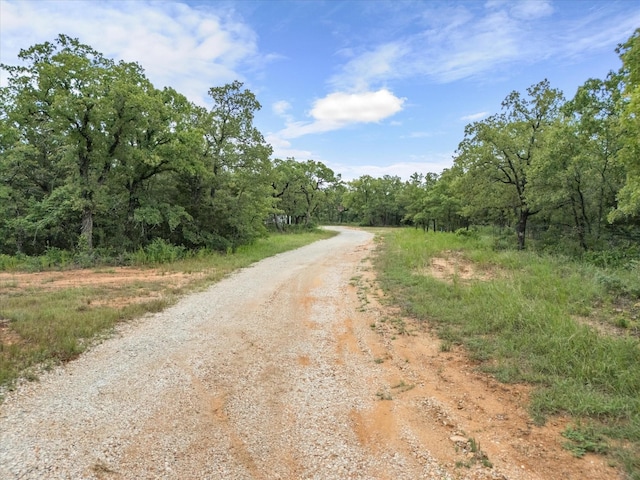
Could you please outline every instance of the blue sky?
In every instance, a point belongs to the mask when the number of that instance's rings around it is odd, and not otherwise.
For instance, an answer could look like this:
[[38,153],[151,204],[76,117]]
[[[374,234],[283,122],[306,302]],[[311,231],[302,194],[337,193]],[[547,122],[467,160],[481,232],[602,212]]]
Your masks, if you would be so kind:
[[75,37],[111,58],[140,62],[156,87],[171,86],[198,104],[207,105],[206,90],[238,79],[256,95],[262,106],[254,122],[274,149],[274,157],[321,161],[348,180],[366,174],[376,177],[388,174],[407,178],[412,172],[439,172],[450,166],[466,124],[500,111],[500,102],[513,90],[521,91],[546,78],[569,99],[584,81],[592,77],[603,78],[621,65],[614,48],[640,27],[640,0],[537,0],[399,1],[369,0],[284,1],[124,0],[112,1],[0,0],[0,63],[16,64],[19,49],[54,39],[60,32]]

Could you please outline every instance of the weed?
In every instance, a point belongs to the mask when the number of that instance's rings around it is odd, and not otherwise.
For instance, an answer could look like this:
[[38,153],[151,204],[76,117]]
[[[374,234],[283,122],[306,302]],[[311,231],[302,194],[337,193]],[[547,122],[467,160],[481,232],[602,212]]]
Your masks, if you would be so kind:
[[573,426],[570,426],[561,434],[570,441],[564,443],[563,446],[572,453],[575,457],[582,457],[588,452],[604,454],[608,452],[609,447],[603,436],[592,426],[578,424]]
[[614,321],[614,325],[620,328],[627,329],[630,325],[628,319],[623,316],[617,316]]
[[469,449],[474,455],[473,457],[474,461],[479,461],[484,467],[488,468],[492,468],[493,466],[489,460],[487,456],[481,449],[479,441],[472,437],[469,437],[468,441]]
[[380,400],[389,401],[393,400],[393,398],[389,392],[382,391],[378,391],[376,394],[376,397]]
[[410,333],[408,329],[406,321],[402,318],[401,317],[397,317],[390,320],[395,329],[398,334],[403,335],[410,335]]
[[396,390],[401,393],[404,392],[408,391],[414,388],[416,386],[412,384],[407,384],[402,380],[397,384],[391,387],[394,390]]
[[[601,421],[600,437],[587,436],[581,440],[574,431],[568,433],[579,448],[603,452],[607,439],[616,439],[616,457],[633,477],[640,478],[640,464],[634,452],[640,451],[640,339],[635,337],[640,276],[637,265],[619,267],[611,260],[604,266],[572,260],[568,257],[496,249],[482,237],[398,229],[386,231],[374,263],[385,296],[401,308],[406,315],[434,326],[441,339],[441,350],[446,351],[454,345],[462,345],[480,369],[491,373],[504,382],[527,382],[535,387],[531,396],[530,412],[537,423],[543,423],[548,415],[563,413],[578,418]],[[461,252],[477,270],[500,269],[501,275],[474,282],[450,284],[424,274],[414,274],[430,263],[432,257],[450,255],[452,251]],[[601,323],[620,327],[605,334],[576,320],[576,316],[597,318]]]
[[117,474],[117,471],[114,470],[102,462],[99,461],[92,466],[92,470],[98,475],[103,474]]

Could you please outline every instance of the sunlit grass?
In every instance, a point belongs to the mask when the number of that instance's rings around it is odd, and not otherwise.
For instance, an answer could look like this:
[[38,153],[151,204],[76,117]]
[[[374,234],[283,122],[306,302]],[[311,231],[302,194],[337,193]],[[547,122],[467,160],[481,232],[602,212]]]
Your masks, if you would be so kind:
[[[478,238],[467,238],[452,234],[424,232],[405,229],[383,232],[384,242],[376,262],[381,285],[407,314],[435,325],[444,342],[462,344],[481,369],[494,375],[503,382],[527,382],[536,386],[531,400],[530,411],[535,421],[542,422],[550,415],[563,413],[583,422],[596,434],[623,441],[608,453],[619,457],[625,465],[638,464],[640,456],[640,351],[638,338],[631,329],[613,329],[610,334],[603,333],[588,322],[596,319],[609,325],[629,325],[636,320],[619,305],[637,306],[637,277],[624,271],[605,270],[560,257],[542,256],[532,252],[495,251],[490,248],[491,243]],[[443,257],[455,251],[478,270],[498,272],[490,277],[462,282],[457,279],[445,281],[424,272],[433,257]],[[628,316],[627,323],[611,318],[611,312]],[[633,478],[640,478],[640,469],[630,469]],[[579,316],[586,318],[587,322],[578,321]],[[625,449],[619,446],[627,441]]]

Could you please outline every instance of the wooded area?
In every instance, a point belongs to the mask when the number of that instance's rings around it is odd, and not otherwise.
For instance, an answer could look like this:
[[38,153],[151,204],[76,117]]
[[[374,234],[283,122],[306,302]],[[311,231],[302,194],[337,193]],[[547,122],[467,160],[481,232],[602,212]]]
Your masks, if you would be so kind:
[[312,226],[319,222],[371,225],[407,225],[439,231],[482,226],[513,233],[513,246],[523,249],[528,237],[544,248],[580,253],[617,248],[638,253],[640,197],[640,29],[618,50],[623,66],[603,79],[588,79],[569,101],[545,79],[525,91],[507,94],[501,112],[467,126],[451,167],[440,173],[415,173],[407,182],[393,175],[376,178],[367,175],[347,182],[321,162],[271,159],[272,150],[252,121],[261,106],[255,96],[238,82],[209,89],[212,108],[199,107],[171,88],[156,89],[137,63],[116,62],[67,35],[21,51],[22,66],[1,66],[8,74],[7,85],[0,89],[0,253],[38,255],[57,249],[113,257],[159,241],[189,249],[232,250],[265,234],[269,228],[286,229],[291,224]]

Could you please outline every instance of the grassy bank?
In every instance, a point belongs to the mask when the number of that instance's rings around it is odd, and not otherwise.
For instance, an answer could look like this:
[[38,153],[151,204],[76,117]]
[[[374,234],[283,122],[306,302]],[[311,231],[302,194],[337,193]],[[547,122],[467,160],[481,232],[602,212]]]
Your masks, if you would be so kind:
[[[138,317],[146,313],[160,311],[174,302],[180,295],[216,282],[231,272],[267,257],[333,236],[335,232],[318,231],[284,235],[275,234],[250,245],[239,248],[236,253],[224,255],[211,252],[200,252],[172,262],[160,263],[161,259],[171,258],[170,251],[160,256],[157,251],[139,252],[137,266],[146,269],[135,281],[97,285],[68,286],[61,288],[51,288],[44,280],[23,289],[19,282],[20,274],[14,267],[15,276],[5,275],[0,282],[0,388],[10,388],[18,377],[35,379],[39,370],[75,358],[93,342],[108,334],[116,323]],[[58,276],[71,278],[98,274],[105,276],[118,273],[115,268],[104,267],[85,270],[61,270]],[[174,274],[182,274],[180,284],[167,280]]]
[[640,272],[637,266],[608,270],[558,257],[542,256],[530,252],[494,251],[490,239],[472,235],[464,236],[404,229],[385,232],[377,263],[381,285],[407,314],[436,326],[444,350],[455,344],[463,345],[479,368],[494,375],[502,382],[526,382],[536,386],[529,409],[534,420],[542,424],[549,415],[566,414],[576,419],[565,433],[567,446],[578,456],[589,450],[609,455],[613,461],[623,464],[632,479],[640,479],[640,382],[639,313]]

